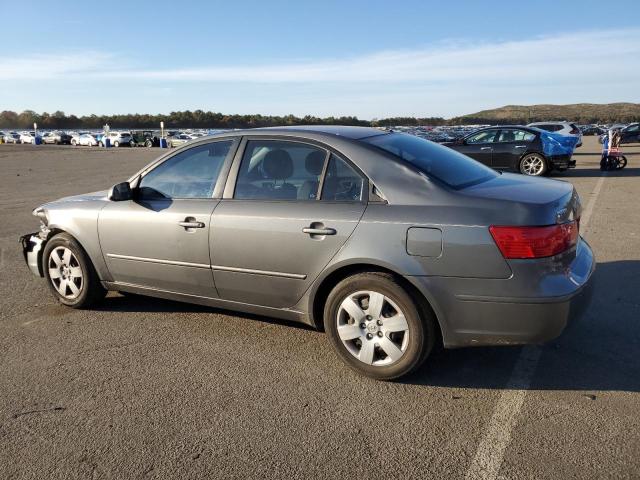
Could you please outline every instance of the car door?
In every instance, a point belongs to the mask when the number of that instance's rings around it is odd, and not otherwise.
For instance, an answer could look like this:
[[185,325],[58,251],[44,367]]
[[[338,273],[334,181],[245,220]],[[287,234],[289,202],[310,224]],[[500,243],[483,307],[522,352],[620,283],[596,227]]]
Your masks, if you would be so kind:
[[313,281],[351,235],[365,210],[368,190],[367,180],[352,164],[322,146],[299,140],[255,137],[243,140],[227,183],[224,198],[214,212],[212,219],[211,242],[212,267],[217,288],[222,299],[278,308],[290,307],[296,304]]
[[493,145],[492,167],[500,169],[511,168],[515,168],[523,154],[529,150],[531,143],[535,138],[535,134],[524,130],[508,128],[506,129],[501,129]]
[[105,260],[114,281],[129,284],[185,294],[217,298],[210,265],[209,244],[209,232],[211,215],[219,201],[223,188],[220,180],[225,168],[229,166],[237,141],[226,139],[201,145],[176,153],[144,173],[134,191],[134,200],[108,203],[99,215],[98,228],[100,242]]
[[482,163],[487,166],[492,166],[492,159],[494,142],[498,132],[498,129],[488,129],[473,133],[463,139],[461,144],[455,146],[454,148],[458,151]]

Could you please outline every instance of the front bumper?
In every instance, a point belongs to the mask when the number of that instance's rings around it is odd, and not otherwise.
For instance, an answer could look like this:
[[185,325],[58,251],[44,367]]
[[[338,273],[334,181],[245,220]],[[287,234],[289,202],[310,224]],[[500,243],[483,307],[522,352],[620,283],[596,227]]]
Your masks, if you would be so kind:
[[478,279],[443,277],[410,277],[417,287],[430,294],[435,312],[440,322],[445,347],[457,347],[491,345],[537,344],[551,340],[560,335],[570,321],[580,317],[591,299],[591,278],[595,268],[595,260],[589,245],[581,239],[574,253],[568,254],[574,257],[567,269],[560,266],[562,259],[551,258],[537,264],[527,260],[511,265],[514,273],[511,278],[504,280]]
[[33,233],[22,236],[20,239],[22,245],[24,258],[29,268],[33,274],[40,277],[44,276],[42,269],[42,257],[44,241],[37,233]]

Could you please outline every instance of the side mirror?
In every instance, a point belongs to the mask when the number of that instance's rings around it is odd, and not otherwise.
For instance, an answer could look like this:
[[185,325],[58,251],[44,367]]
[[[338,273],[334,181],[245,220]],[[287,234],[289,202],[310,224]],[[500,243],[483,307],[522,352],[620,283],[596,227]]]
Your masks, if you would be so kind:
[[123,182],[113,186],[109,191],[108,195],[108,199],[112,201],[125,201],[133,199],[133,192],[129,183],[130,182]]

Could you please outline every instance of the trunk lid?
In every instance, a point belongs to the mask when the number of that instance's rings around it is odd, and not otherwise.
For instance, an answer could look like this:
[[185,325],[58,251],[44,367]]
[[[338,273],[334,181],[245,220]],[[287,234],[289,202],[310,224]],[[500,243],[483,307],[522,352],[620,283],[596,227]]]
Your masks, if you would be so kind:
[[521,225],[536,226],[551,225],[568,222],[579,218],[581,213],[581,207],[578,194],[570,183],[561,181],[541,178],[529,177],[518,174],[504,173],[494,178],[479,184],[471,186],[459,191],[463,195],[476,198],[477,205],[486,212],[484,216],[487,225]]

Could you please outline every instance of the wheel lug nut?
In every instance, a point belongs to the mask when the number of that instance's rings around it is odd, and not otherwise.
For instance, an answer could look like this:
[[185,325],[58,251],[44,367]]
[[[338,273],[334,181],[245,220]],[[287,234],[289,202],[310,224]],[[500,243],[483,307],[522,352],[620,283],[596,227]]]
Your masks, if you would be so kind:
[[361,323],[360,326],[360,328],[364,328],[362,329],[366,328],[366,327],[365,323]]
[[383,332],[379,331],[377,333],[378,337],[382,337],[383,336]]
[[371,320],[372,318],[372,316],[370,315],[366,315],[366,320]]
[[367,339],[372,339],[373,337],[374,336],[370,333],[367,334]]
[[380,319],[377,320],[377,325],[381,326],[382,324],[382,320]]

